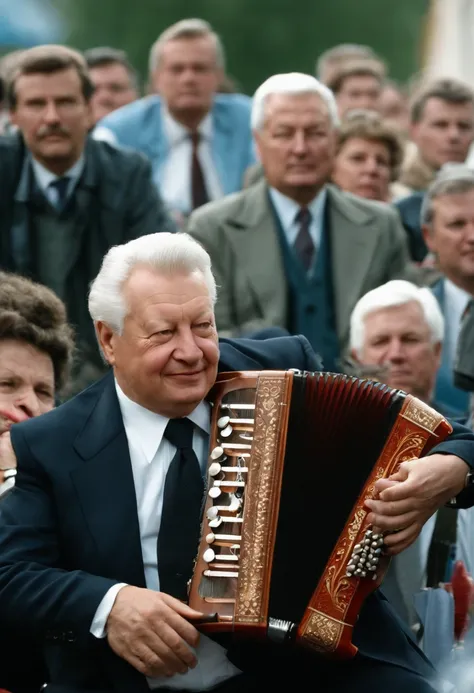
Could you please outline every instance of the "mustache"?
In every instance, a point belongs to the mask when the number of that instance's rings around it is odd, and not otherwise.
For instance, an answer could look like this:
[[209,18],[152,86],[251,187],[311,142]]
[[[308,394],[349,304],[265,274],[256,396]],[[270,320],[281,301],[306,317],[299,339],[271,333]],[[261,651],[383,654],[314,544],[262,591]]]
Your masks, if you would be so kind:
[[48,136],[53,135],[59,135],[70,136],[70,130],[62,125],[53,125],[55,126],[48,125],[44,125],[38,130],[37,135],[37,139],[42,139]]

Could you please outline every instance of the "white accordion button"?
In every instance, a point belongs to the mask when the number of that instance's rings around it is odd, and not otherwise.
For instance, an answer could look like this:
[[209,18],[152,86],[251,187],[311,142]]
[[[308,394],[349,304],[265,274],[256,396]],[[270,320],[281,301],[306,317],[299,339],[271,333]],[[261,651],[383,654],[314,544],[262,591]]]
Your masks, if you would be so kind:
[[221,469],[221,464],[217,462],[213,462],[209,467],[209,474],[212,478],[216,476],[220,473]]
[[222,429],[223,428],[224,428],[229,424],[230,418],[229,416],[224,416],[220,418],[219,418],[217,422],[217,426]]
[[214,499],[218,498],[221,494],[222,492],[220,488],[215,486],[211,487],[208,493],[209,496]]
[[219,514],[219,510],[216,506],[212,506],[207,509],[207,510],[206,514],[208,519],[211,520],[215,519]]
[[204,552],[203,556],[203,560],[207,563],[209,563],[215,560],[215,553],[213,549],[209,548]]
[[225,438],[229,437],[231,434],[233,430],[232,426],[228,425],[223,429],[221,431],[221,436]]
[[215,541],[215,534],[213,533],[208,533],[206,537],[206,543],[211,544]]
[[212,528],[212,529],[217,528],[222,524],[223,520],[223,518],[219,516],[216,517],[209,521],[209,527]]
[[218,446],[212,450],[210,455],[211,459],[216,460],[223,455],[224,451],[224,449],[222,447]]

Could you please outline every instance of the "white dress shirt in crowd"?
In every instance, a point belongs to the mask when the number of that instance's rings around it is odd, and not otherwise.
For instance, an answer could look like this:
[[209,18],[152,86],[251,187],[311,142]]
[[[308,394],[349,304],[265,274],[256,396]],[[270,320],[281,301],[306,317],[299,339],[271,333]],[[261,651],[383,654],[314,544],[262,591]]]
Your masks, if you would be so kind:
[[[157,560],[157,543],[163,504],[163,496],[166,474],[177,449],[163,436],[169,419],[144,408],[127,397],[116,383],[116,389],[128,442],[137,503],[142,552],[146,584],[147,588],[158,591],[160,587]],[[151,689],[163,687],[196,690],[207,690],[241,672],[226,658],[226,649],[202,634],[196,652],[198,663],[196,667],[184,675],[177,675],[171,678],[162,677],[147,680]],[[210,425],[210,405],[203,401],[188,417],[194,423],[193,448],[200,462],[204,473],[208,452]],[[106,593],[97,610],[91,626],[91,633],[98,638],[105,637],[105,626],[117,594],[125,584],[117,584]]]
[[[192,143],[190,137],[190,131],[172,117],[168,110],[164,109],[163,116],[163,127],[169,148],[168,156],[163,168],[160,185],[160,190],[163,198],[169,207],[182,213],[188,215],[192,210],[191,181],[192,151]],[[214,200],[224,196],[212,155],[212,119],[209,113],[201,122],[198,128],[201,138],[198,148],[198,156],[202,169],[207,192],[210,200]]]
[[[301,205],[284,195],[274,188],[270,187],[269,193],[287,240],[290,247],[293,247],[299,232],[300,227],[296,219],[297,215],[301,208]],[[316,253],[319,248],[323,231],[327,191],[324,187],[319,193],[307,206],[311,214],[311,220],[309,231],[312,240],[315,247]]]
[[462,317],[469,301],[472,297],[471,295],[453,283],[448,279],[444,279],[444,286],[445,294],[444,298],[445,304],[444,308],[445,326],[445,337],[444,348],[448,357],[448,362],[452,364],[455,359],[457,344]]
[[77,162],[67,171],[61,176],[56,175],[47,169],[31,156],[31,163],[36,182],[39,188],[44,194],[53,206],[57,207],[59,202],[57,189],[50,185],[58,179],[68,176],[70,180],[67,189],[66,198],[70,197],[84,169],[85,163],[84,155],[81,155]]

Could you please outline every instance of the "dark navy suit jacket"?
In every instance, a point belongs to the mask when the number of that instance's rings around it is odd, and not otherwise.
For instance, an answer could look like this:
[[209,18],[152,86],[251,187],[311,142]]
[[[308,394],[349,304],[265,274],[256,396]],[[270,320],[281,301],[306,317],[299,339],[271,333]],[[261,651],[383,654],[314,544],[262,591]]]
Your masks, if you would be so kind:
[[[111,372],[103,379],[52,412],[13,427],[12,440],[18,460],[17,486],[0,504],[0,615],[3,629],[11,625],[44,641],[52,691],[114,690],[118,693],[144,693],[149,690],[145,678],[112,651],[106,641],[94,638],[89,631],[97,607],[110,587],[120,581],[145,588],[135,491],[127,441]],[[365,602],[353,637],[363,656],[429,675],[430,667],[401,625],[380,593],[376,593]],[[220,371],[298,368],[302,370],[318,370],[319,364],[307,340],[302,337],[284,337],[270,340],[221,340]],[[440,448],[474,461],[474,436],[458,425],[450,440]],[[267,657],[257,658],[250,667],[280,669],[285,666],[294,671],[295,662],[268,652]],[[312,654],[307,676],[318,677],[323,667],[342,665],[325,663]],[[229,651],[229,657],[240,666],[244,662],[241,649],[236,646]]]

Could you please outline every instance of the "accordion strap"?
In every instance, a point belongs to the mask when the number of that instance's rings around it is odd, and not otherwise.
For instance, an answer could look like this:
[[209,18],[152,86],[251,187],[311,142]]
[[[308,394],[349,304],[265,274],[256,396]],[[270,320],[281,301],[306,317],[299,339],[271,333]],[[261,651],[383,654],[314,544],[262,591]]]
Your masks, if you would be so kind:
[[440,583],[449,581],[450,577],[447,571],[449,564],[452,552],[457,540],[457,527],[458,511],[445,506],[442,506],[437,513],[435,525],[428,555],[427,566],[427,576],[426,587],[438,587]]

